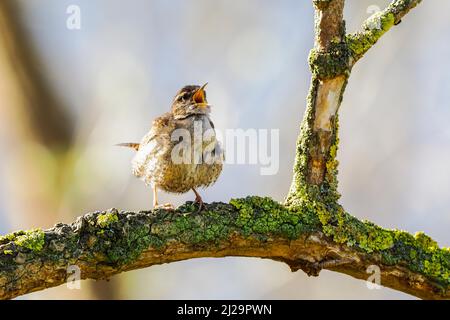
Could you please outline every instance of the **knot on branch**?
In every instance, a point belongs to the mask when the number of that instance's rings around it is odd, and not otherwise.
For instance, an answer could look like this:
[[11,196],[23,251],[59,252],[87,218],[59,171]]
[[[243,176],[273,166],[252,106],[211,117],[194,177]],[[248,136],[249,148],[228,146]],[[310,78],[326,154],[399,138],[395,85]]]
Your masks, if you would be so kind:
[[346,43],[340,41],[340,43],[332,43],[327,51],[320,51],[316,49],[311,49],[309,56],[309,63],[310,69],[313,75],[320,79],[330,79],[335,78],[341,75],[347,76],[350,70],[350,64],[349,62],[350,52]]
[[357,259],[344,257],[340,257],[338,252],[332,252],[326,254],[323,258],[318,261],[314,262],[303,260],[297,260],[294,262],[287,262],[292,272],[295,272],[301,269],[304,272],[309,276],[317,277],[322,269],[331,269],[340,266],[353,263],[358,263]]
[[312,263],[308,261],[300,260],[297,261],[289,263],[288,264],[292,272],[296,272],[299,270],[301,270],[309,276],[318,277],[322,268],[319,267],[318,263]]

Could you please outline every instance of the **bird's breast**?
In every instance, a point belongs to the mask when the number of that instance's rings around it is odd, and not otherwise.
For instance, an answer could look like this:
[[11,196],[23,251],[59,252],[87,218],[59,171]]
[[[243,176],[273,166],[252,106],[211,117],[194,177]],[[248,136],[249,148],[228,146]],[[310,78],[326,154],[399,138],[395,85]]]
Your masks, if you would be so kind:
[[164,138],[154,139],[147,144],[141,147],[133,160],[133,173],[137,176],[142,178],[146,183],[156,185],[167,192],[183,193],[192,188],[210,185],[216,181],[222,169],[222,160],[218,152],[221,148],[216,138],[214,127],[208,116],[204,115],[196,115],[184,119],[178,120],[174,129],[170,134]]

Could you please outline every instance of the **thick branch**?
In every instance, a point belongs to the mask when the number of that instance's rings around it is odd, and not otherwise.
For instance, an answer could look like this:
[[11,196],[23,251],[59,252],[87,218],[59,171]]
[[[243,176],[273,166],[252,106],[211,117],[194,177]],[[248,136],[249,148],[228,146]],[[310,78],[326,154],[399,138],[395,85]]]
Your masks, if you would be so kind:
[[338,139],[337,134],[338,123],[337,114],[350,72],[349,57],[345,37],[345,24],[343,18],[344,0],[317,0],[313,2],[315,6],[315,44],[310,53],[309,62],[312,73],[311,87],[307,101],[307,108],[304,116],[298,141],[293,180],[286,203],[292,205],[304,198],[314,199],[323,202],[335,203],[338,199],[336,175],[337,163],[335,159]]
[[196,207],[189,203],[172,212],[157,210],[153,212],[119,212],[115,209],[85,215],[70,225],[60,224],[49,230],[39,231],[18,232],[0,238],[0,298],[6,299],[65,283],[76,265],[80,270],[82,279],[105,279],[122,272],[154,265],[193,258],[238,256],[266,258],[287,263],[294,270],[302,269],[310,275],[318,275],[322,268],[344,273],[360,279],[367,279],[370,275],[366,271],[370,265],[380,266],[382,285],[424,298],[437,299],[450,297],[450,251],[437,248],[435,241],[422,234],[412,236],[404,232],[384,230],[372,224],[362,222],[342,211],[336,220],[324,207],[309,202],[297,210],[288,209],[268,198],[249,197],[245,199],[232,200],[230,204],[218,203],[207,205],[206,211],[195,215]]
[[362,57],[378,40],[382,35],[388,31],[391,27],[400,23],[402,18],[412,9],[418,5],[423,0],[395,0],[384,10],[376,13],[364,22],[361,30],[353,34],[347,35],[347,43],[352,56],[351,63],[352,65]]

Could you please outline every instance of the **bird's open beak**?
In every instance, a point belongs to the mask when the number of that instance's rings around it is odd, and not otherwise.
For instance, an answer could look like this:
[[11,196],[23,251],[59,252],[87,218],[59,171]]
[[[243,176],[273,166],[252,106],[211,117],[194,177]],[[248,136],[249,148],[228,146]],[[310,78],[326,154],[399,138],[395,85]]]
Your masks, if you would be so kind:
[[207,104],[205,90],[204,90],[208,83],[205,83],[202,87],[197,90],[193,96],[193,99],[195,103],[200,105],[201,106],[206,106]]

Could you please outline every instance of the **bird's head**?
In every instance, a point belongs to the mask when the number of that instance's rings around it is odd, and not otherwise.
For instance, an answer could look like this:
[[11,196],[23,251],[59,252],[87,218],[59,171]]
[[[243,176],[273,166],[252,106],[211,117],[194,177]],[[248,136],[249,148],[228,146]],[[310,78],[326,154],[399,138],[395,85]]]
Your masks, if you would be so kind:
[[202,86],[194,85],[189,85],[184,87],[178,92],[174,98],[172,105],[172,112],[176,118],[183,118],[191,115],[198,114],[209,114],[210,110],[210,106],[207,101],[205,88],[207,83]]

